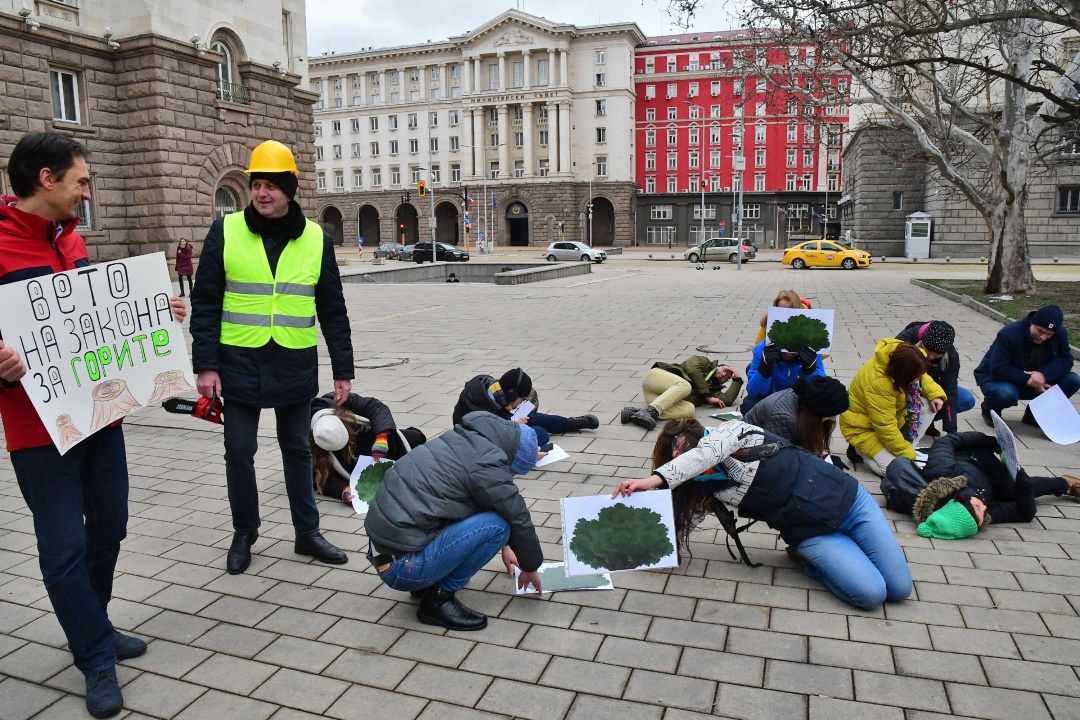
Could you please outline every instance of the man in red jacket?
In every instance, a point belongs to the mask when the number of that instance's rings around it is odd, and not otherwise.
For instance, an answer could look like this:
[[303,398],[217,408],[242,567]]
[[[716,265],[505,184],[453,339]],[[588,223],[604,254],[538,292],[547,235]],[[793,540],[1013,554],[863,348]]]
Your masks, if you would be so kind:
[[[141,656],[147,649],[144,641],[115,631],[107,614],[115,566],[127,523],[128,478],[123,430],[119,422],[97,432],[60,456],[20,381],[27,372],[19,354],[0,339],[0,408],[8,450],[23,497],[33,516],[43,581],[78,668],[86,677],[86,707],[93,717],[108,717],[121,711],[122,698],[115,671],[115,661]],[[86,162],[87,151],[81,144],[53,132],[36,132],[22,137],[9,158],[8,173],[15,197],[3,197],[0,206],[0,285],[90,265],[84,241],[75,231],[77,206],[90,198],[90,178]],[[171,306],[180,322],[187,315],[183,301],[174,297]]]

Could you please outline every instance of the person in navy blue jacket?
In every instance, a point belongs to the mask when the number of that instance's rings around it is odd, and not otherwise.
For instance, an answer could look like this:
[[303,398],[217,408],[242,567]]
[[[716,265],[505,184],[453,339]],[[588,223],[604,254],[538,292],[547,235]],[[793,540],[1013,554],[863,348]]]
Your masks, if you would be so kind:
[[825,376],[821,354],[808,347],[801,348],[798,352],[786,352],[766,339],[754,346],[752,359],[747,371],[746,396],[740,408],[745,416],[756,404],[769,395],[792,387],[797,379],[801,377],[808,380],[813,376]]
[[[974,372],[976,381],[983,393],[982,414],[984,421],[992,428],[991,409],[1001,415],[1002,410],[1017,405],[1021,399],[1032,400],[1055,385],[1069,398],[1080,388],[1080,377],[1072,369],[1074,363],[1062,310],[1056,305],[1046,305],[1030,313],[1023,319],[1010,323],[999,331],[993,343]],[[1022,419],[1023,424],[1037,425],[1028,407]]]

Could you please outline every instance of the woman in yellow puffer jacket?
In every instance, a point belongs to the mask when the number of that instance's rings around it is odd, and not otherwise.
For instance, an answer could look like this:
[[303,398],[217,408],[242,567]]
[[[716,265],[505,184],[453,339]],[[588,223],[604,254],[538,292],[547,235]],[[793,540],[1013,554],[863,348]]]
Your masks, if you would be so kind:
[[888,464],[898,456],[915,460],[914,444],[917,440],[923,400],[928,401],[931,412],[936,413],[944,403],[946,393],[926,372],[930,363],[921,351],[909,343],[892,338],[877,341],[874,356],[858,372],[849,387],[850,408],[839,417],[841,431],[847,441],[867,462],[868,468],[883,477]]

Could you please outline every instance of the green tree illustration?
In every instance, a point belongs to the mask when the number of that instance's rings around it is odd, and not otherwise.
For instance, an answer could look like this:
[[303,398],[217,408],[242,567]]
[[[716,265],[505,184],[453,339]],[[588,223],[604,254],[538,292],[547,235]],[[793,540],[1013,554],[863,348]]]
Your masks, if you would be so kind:
[[655,564],[674,551],[660,513],[644,508],[634,508],[621,503],[601,509],[596,520],[581,519],[576,523],[570,549],[581,562],[594,569],[625,570]]
[[803,347],[808,347],[818,351],[831,345],[827,325],[821,320],[800,314],[792,316],[784,321],[774,321],[768,332],[768,339],[773,343],[783,349],[795,351]]
[[395,464],[391,461],[382,461],[369,466],[362,471],[357,480],[356,485],[356,495],[359,500],[370,503],[383,479],[386,471]]
[[565,565],[559,565],[544,568],[539,571],[540,580],[545,592],[550,592],[569,589],[585,589],[606,587],[610,581],[604,576],[599,574],[567,577]]

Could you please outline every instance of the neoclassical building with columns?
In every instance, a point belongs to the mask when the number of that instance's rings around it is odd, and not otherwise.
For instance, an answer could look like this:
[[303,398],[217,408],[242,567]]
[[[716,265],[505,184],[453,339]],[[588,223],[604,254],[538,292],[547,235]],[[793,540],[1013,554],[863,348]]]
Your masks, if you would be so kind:
[[[580,240],[598,245],[627,245],[633,242],[636,195],[632,117],[634,110],[633,64],[635,48],[645,37],[633,22],[577,28],[511,9],[478,28],[445,41],[310,57],[308,65],[310,89],[320,96],[314,109],[318,218],[337,240],[353,244],[359,234],[369,248],[381,243],[431,240],[472,245],[481,231],[498,245],[545,246],[556,239]],[[426,184],[426,197],[419,196],[420,181]]]

